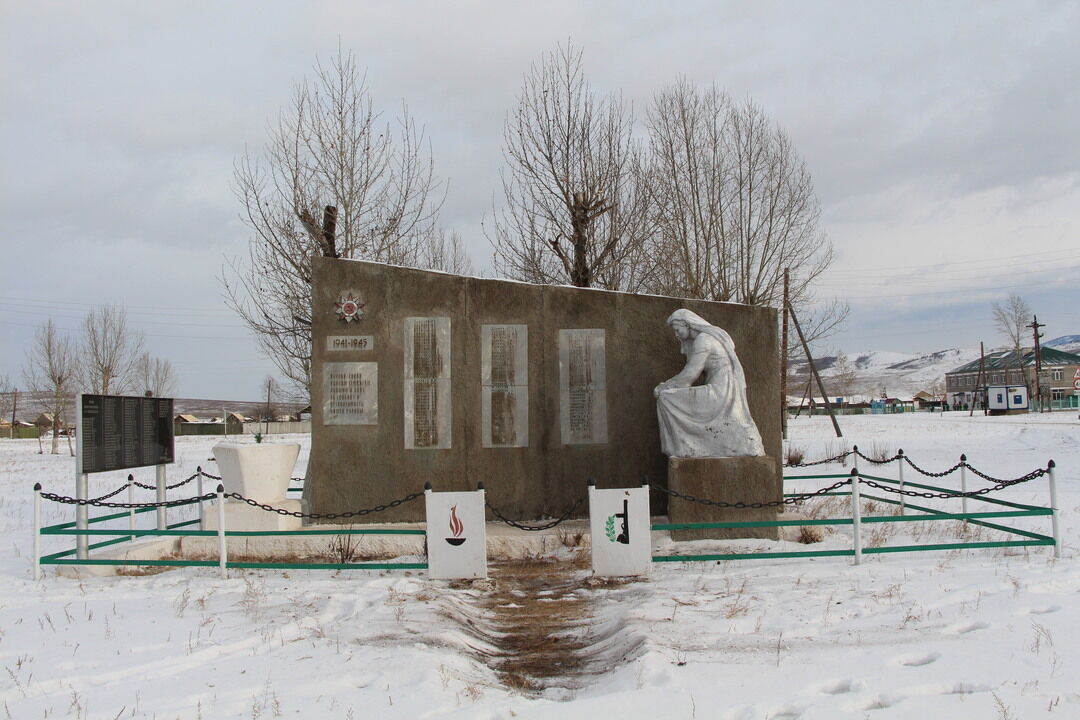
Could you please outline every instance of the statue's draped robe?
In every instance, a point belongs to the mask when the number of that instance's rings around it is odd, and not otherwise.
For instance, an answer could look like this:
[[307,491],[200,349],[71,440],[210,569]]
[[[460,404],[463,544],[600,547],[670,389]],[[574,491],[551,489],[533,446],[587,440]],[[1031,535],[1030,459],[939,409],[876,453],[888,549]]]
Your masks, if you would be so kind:
[[[734,344],[725,331],[707,324],[693,339],[685,342],[682,348],[687,355],[687,364],[679,374],[661,384],[657,399],[657,405],[662,451],[670,457],[710,457],[761,456],[765,454],[760,434],[751,416],[747,402],[745,377],[735,352]],[[703,373],[705,385],[691,386]]]

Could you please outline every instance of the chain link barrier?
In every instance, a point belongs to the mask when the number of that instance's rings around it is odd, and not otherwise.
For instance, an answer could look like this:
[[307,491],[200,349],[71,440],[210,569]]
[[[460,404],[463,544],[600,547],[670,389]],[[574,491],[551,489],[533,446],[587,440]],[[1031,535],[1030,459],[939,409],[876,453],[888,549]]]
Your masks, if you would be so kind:
[[696,497],[663,487],[650,482],[648,487],[671,496],[691,502],[722,508],[751,509],[757,509],[769,507],[777,507],[796,504],[810,498],[827,494],[851,483],[852,479],[848,477],[829,486],[812,492],[796,494],[776,501],[746,503],[742,502],[731,503]]
[[569,519],[578,509],[587,498],[583,497],[577,501],[559,518],[547,523],[539,525],[527,525],[507,518],[489,502],[485,498],[485,504],[495,517],[506,524],[517,529],[530,532],[539,531],[550,529],[555,527]]
[[238,500],[246,503],[251,506],[281,515],[316,520],[324,520],[344,519],[363,516],[384,511],[404,504],[424,495],[423,491],[412,493],[401,498],[369,508],[347,511],[339,513],[304,513],[300,511],[291,511],[255,501],[235,492],[225,493],[224,497]]
[[216,493],[209,493],[199,496],[162,502],[132,503],[106,502],[99,498],[95,499],[81,499],[42,491],[41,498],[63,504],[123,509],[134,509],[168,507],[173,507],[190,504],[201,500],[208,501],[216,498]]
[[[191,482],[197,478],[201,472],[197,472],[186,479],[170,485],[165,486],[166,491],[178,488]],[[135,481],[131,482],[136,486],[148,490],[156,490],[158,486],[142,483]]]
[[1038,469],[1013,480],[998,481],[996,485],[967,492],[950,492],[936,493],[927,491],[923,492],[903,489],[878,483],[874,481],[860,478],[861,482],[868,486],[881,491],[911,497],[934,499],[947,499],[982,496],[1002,489],[1029,481],[1047,474],[1047,469]]
[[858,457],[872,464],[881,465],[889,464],[904,457],[902,453],[899,452],[890,458],[882,460],[872,458],[862,453],[856,446],[853,450],[853,453]]
[[802,467],[807,467],[831,463],[837,462],[845,459],[851,455],[853,451],[846,451],[836,456],[817,461],[796,463],[788,463],[783,466],[786,467],[797,468]]

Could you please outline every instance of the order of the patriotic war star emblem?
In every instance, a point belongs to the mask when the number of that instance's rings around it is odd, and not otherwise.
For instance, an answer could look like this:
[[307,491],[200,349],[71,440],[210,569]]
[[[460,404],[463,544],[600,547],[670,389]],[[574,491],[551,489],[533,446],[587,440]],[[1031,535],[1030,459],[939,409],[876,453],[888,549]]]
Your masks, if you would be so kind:
[[366,304],[360,303],[354,292],[351,291],[341,296],[339,301],[335,303],[335,312],[338,318],[347,323],[361,320],[364,314],[363,309]]

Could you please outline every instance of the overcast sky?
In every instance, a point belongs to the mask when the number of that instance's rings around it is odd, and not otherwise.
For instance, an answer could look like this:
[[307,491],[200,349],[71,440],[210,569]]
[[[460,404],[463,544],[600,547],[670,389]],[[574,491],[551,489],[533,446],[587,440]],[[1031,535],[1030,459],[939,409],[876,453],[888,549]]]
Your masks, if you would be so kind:
[[178,397],[256,399],[260,381],[274,370],[240,321],[223,305],[219,273],[225,258],[245,254],[248,235],[230,185],[234,158],[262,147],[268,126],[318,56],[332,55],[339,42],[366,68],[374,101],[392,117],[403,100],[429,136],[438,174],[449,182],[441,223],[462,233],[477,270],[490,273],[490,249],[479,228],[498,191],[503,121],[530,64],[568,38],[583,49],[586,73],[597,92],[621,91],[641,115],[655,92],[682,75],[699,84],[715,82],[737,98],[752,97],[787,131],[811,170],[837,260],[818,294],[850,301],[852,318],[827,348],[918,352],[1000,343],[990,321],[990,305],[1015,291],[1032,303],[1049,338],[1080,331],[1080,7],[1076,2],[805,3],[505,2],[0,2],[0,372],[21,387],[23,358],[36,329],[48,316],[72,331],[91,304],[122,304],[154,353],[172,360],[179,376]]

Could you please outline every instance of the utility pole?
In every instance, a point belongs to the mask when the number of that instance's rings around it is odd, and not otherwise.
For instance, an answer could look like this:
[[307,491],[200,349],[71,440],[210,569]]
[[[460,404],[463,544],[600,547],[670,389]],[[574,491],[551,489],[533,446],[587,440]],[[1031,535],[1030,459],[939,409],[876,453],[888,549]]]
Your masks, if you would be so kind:
[[1039,411],[1042,412],[1043,405],[1041,391],[1041,350],[1040,339],[1043,334],[1039,332],[1039,328],[1046,325],[1037,322],[1037,316],[1033,315],[1033,322],[1025,327],[1032,328],[1034,339],[1035,369],[1035,380],[1036,394],[1039,404]]
[[822,396],[822,399],[833,425],[837,437],[842,437],[842,433],[835,416],[830,402],[823,384],[815,366],[813,360],[811,353],[799,323],[792,307],[788,305],[792,320],[800,340],[812,374],[813,379],[816,380],[818,388]]
[[784,274],[784,285],[782,321],[780,393],[782,422],[782,437],[785,441],[788,436],[788,424],[786,406],[787,376],[788,366],[788,315],[789,293],[789,271],[785,267]]
[[975,391],[972,397],[972,402],[969,417],[973,415],[975,404],[980,388],[983,388],[983,406],[984,416],[988,414],[987,401],[987,393],[985,389],[985,363],[984,344],[980,341],[980,365],[979,374],[977,378]]
[[15,434],[16,412],[17,407],[18,393],[17,389],[13,389],[12,394],[13,399],[12,404],[12,410],[11,423],[9,431],[10,435],[10,439],[15,439]]

